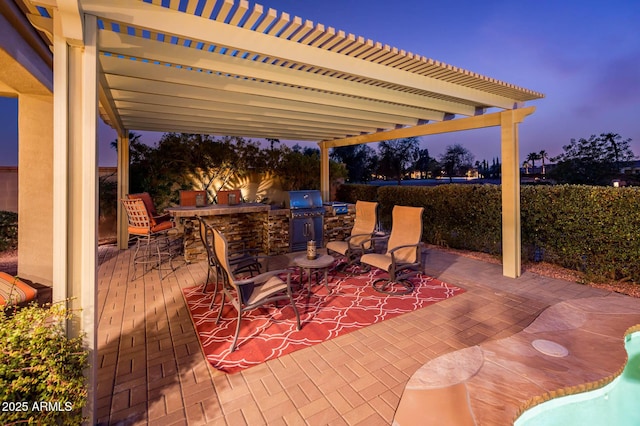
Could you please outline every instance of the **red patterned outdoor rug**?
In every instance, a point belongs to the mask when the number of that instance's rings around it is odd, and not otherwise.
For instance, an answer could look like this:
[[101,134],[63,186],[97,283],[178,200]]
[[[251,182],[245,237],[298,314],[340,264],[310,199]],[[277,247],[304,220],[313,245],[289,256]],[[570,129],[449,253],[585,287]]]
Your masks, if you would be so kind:
[[[184,295],[206,357],[215,368],[228,373],[233,373],[306,347],[311,346],[364,327],[419,309],[462,293],[464,290],[425,275],[417,275],[411,280],[416,288],[411,294],[399,296],[388,295],[375,291],[371,285],[374,280],[383,276],[384,272],[373,270],[367,274],[353,277],[335,276],[330,283],[331,293],[322,285],[314,285],[310,296],[306,290],[307,286],[295,292],[294,298],[300,314],[302,329],[297,331],[294,312],[288,303],[280,301],[280,307],[258,308],[244,314],[236,351],[230,352],[237,320],[237,312],[227,301],[219,324],[215,324],[220,300],[219,294],[213,309],[209,309],[212,293],[203,293],[201,286],[183,289]],[[292,274],[292,280],[296,284],[299,276]]]

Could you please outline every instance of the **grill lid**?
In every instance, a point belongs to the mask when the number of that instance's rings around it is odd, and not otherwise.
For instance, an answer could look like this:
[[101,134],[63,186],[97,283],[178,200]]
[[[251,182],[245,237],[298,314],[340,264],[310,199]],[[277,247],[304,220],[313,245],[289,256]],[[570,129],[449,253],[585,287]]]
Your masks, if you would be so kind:
[[288,205],[287,207],[292,210],[307,209],[319,209],[323,208],[323,205],[320,191],[316,190],[300,190],[296,191],[289,191],[287,194],[287,198],[286,200]]

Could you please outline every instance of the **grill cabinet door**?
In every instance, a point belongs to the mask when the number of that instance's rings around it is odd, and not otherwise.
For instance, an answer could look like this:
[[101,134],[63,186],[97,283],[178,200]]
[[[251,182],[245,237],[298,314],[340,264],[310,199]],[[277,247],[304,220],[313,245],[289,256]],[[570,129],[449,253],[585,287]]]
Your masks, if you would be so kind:
[[292,218],[290,224],[290,243],[291,251],[299,251],[306,250],[307,241],[314,239],[315,232],[312,218]]

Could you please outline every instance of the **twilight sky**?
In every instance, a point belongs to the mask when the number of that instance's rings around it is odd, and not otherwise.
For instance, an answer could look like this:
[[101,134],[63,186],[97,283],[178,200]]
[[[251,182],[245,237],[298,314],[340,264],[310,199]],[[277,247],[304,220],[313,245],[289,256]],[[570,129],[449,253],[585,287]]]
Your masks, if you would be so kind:
[[[545,149],[550,156],[558,155],[571,138],[587,138],[592,134],[613,132],[632,139],[633,152],[640,156],[640,33],[637,28],[640,21],[640,2],[636,0],[525,0],[515,1],[491,0],[484,2],[462,0],[452,3],[423,0],[325,0],[321,1],[293,0],[265,0],[257,2],[268,8],[272,8],[360,36],[545,94],[546,98],[526,104],[537,106],[537,111],[520,125],[520,155],[523,160],[528,153]],[[476,161],[500,156],[499,127],[421,138],[421,145],[429,149],[431,156],[438,156],[451,144],[460,143],[474,154]],[[0,98],[0,165],[17,165],[17,102],[13,99]],[[100,165],[115,165],[115,151],[108,146],[115,137],[115,131],[100,123]],[[158,140],[161,134],[141,132],[143,141],[151,144]]]

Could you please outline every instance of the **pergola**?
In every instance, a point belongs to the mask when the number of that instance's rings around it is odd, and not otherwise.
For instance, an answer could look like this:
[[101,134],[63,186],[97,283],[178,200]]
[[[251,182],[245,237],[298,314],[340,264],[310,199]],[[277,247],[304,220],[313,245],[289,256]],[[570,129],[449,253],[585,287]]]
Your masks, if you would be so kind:
[[[51,270],[31,275],[53,284],[55,300],[74,297],[72,304],[83,309],[76,330],[86,331],[89,347],[96,349],[96,290],[97,156],[96,129],[99,115],[118,132],[118,196],[128,193],[128,130],[165,131],[272,138],[319,142],[322,162],[321,191],[326,200],[329,194],[329,149],[334,147],[496,126],[501,128],[503,237],[503,274],[514,278],[520,275],[520,200],[518,146],[518,124],[535,110],[524,103],[544,95],[351,34],[239,0],[19,0],[3,5],[3,19],[16,29],[3,28],[0,59],[19,68],[25,80],[34,79],[40,83],[17,85],[9,75],[0,74],[0,94],[19,97],[20,111],[36,116],[20,123],[20,172],[36,157],[45,175],[36,184],[51,190],[52,196],[39,208],[51,213],[50,245],[44,247]],[[37,188],[20,180],[20,229],[27,228],[34,217],[26,195]],[[124,214],[119,210],[119,246],[126,247],[127,238]],[[42,52],[42,41],[53,53],[53,88],[47,71],[47,52]],[[28,255],[18,268],[23,277],[31,274]],[[22,40],[25,45],[17,54],[6,37]],[[39,244],[24,238],[20,243],[21,252]],[[41,107],[37,101],[44,96],[53,100]],[[38,125],[38,140],[29,139]],[[28,154],[44,147],[45,155]],[[32,40],[35,28],[42,40]]]

